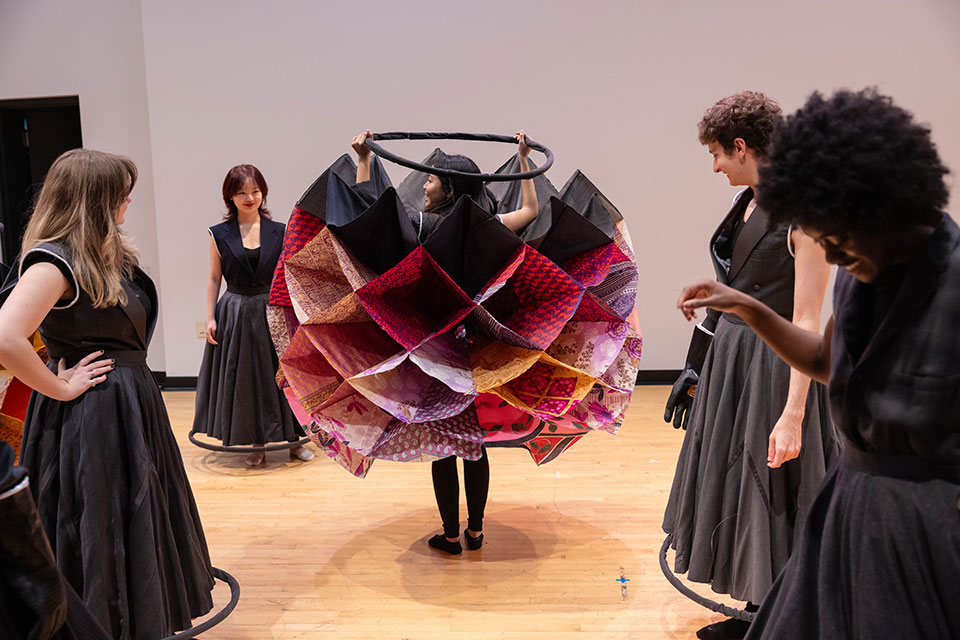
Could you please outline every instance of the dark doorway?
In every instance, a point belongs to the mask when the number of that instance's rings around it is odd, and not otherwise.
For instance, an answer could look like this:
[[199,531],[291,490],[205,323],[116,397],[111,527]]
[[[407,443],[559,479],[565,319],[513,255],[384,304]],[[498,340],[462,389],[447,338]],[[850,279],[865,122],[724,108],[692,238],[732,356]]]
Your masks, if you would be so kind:
[[35,197],[52,162],[64,151],[82,146],[79,101],[77,96],[0,100],[0,226],[0,248],[2,252],[2,262],[10,264],[18,253],[24,227]]

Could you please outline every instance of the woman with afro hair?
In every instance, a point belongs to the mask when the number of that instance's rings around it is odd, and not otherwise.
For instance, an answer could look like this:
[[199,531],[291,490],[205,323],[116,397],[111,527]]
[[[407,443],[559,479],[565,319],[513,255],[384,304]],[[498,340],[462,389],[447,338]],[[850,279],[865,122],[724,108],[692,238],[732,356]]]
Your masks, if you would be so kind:
[[708,307],[740,316],[790,365],[827,384],[833,416],[847,443],[809,511],[798,546],[759,611],[746,638],[788,640],[818,638],[959,638],[960,634],[960,360],[960,228],[943,209],[948,199],[944,168],[927,129],[888,98],[870,89],[858,92],[841,91],[826,99],[817,92],[774,134],[769,161],[760,171],[760,204],[769,210],[773,222],[796,224],[825,250],[828,262],[840,266],[834,293],[834,312],[822,335],[797,327],[754,298],[709,280],[684,288],[677,304],[689,320],[698,308]]
[[[825,389],[781,361],[739,317],[713,312],[695,329],[685,368],[668,399],[665,420],[686,428],[663,524],[675,550],[675,571],[686,572],[689,580],[710,584],[713,590],[747,602],[750,611],[764,598],[789,557],[799,533],[799,525],[838,450],[838,438],[828,417]],[[742,189],[711,239],[710,254],[718,280],[775,309],[780,316],[812,331],[818,330],[830,271],[821,249],[796,228],[784,223],[770,223],[768,211],[757,203],[758,170],[766,163],[768,144],[782,116],[779,104],[761,92],[742,91],[722,99],[708,109],[699,124],[699,139],[713,157],[713,169]],[[696,632],[702,640],[743,638],[749,623],[732,618],[710,624]]]

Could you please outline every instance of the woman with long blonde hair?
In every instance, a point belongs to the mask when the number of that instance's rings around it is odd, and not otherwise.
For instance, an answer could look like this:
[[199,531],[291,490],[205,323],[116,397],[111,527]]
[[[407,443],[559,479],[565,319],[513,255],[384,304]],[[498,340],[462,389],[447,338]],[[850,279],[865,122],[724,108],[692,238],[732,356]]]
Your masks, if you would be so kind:
[[[31,475],[33,496],[62,573],[82,597],[89,609],[114,638],[143,640],[163,637],[191,625],[191,619],[211,610],[213,581],[206,545],[197,510],[159,390],[146,363],[147,348],[156,323],[158,304],[155,285],[138,266],[137,252],[121,229],[138,172],[130,158],[77,148],[63,154],[51,165],[24,236],[18,281],[0,310],[0,362],[34,390],[25,422],[21,461]],[[28,339],[38,327],[50,355],[50,366],[44,366]]]

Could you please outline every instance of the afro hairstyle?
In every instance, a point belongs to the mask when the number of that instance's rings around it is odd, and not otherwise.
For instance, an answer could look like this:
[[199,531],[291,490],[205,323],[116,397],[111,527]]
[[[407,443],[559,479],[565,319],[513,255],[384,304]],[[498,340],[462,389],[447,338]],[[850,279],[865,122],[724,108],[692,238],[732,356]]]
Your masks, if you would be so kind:
[[950,171],[942,164],[927,127],[915,122],[911,113],[895,105],[890,97],[881,95],[872,87],[860,91],[840,90],[827,99],[816,91],[797,112],[785,118],[774,134],[767,160],[759,166],[758,203],[770,213],[771,224],[793,223],[822,230],[867,232],[883,228],[901,228],[928,222],[936,217],[949,199],[944,177]]

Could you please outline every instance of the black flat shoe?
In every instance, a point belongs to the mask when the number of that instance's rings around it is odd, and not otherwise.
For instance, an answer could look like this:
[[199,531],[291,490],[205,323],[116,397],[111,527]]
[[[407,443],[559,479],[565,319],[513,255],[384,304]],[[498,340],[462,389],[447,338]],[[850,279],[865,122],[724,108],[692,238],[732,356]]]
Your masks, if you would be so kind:
[[749,628],[750,623],[731,618],[705,626],[696,632],[697,638],[701,640],[740,640],[745,636]]
[[428,545],[433,548],[446,552],[452,555],[457,555],[462,553],[462,547],[459,541],[451,542],[444,536],[438,533],[428,540]]
[[468,549],[473,550],[477,550],[481,548],[483,543],[483,533],[476,537],[470,535],[470,534],[466,528],[463,533],[465,539],[467,544]]

